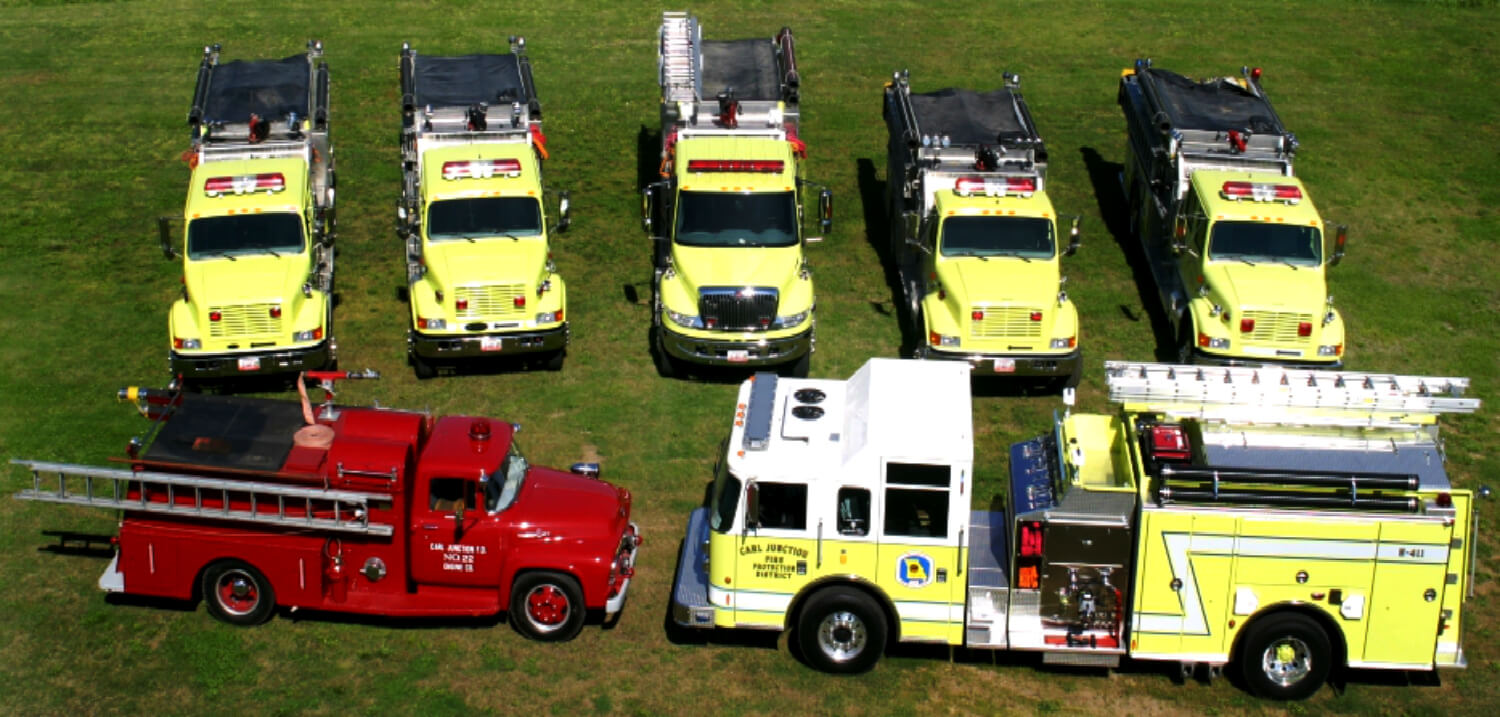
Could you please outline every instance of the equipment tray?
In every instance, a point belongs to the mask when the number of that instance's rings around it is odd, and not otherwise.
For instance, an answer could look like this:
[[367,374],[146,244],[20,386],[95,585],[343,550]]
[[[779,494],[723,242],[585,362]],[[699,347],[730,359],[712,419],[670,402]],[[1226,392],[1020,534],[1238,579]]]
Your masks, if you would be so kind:
[[415,107],[466,107],[481,103],[492,105],[509,104],[515,102],[529,104],[534,98],[522,74],[521,59],[517,54],[473,54],[460,56],[434,56],[418,55],[414,56],[413,78]]
[[1033,131],[1020,113],[1016,95],[1009,89],[1004,88],[986,92],[980,92],[964,89],[948,88],[929,93],[910,93],[910,103],[922,134],[948,135],[954,145],[1002,144],[1008,145],[1033,139]]
[[203,121],[207,123],[245,123],[252,113],[266,119],[282,119],[292,112],[301,118],[309,115],[310,80],[309,61],[307,55],[296,55],[280,60],[239,60],[223,63],[214,67],[204,103]]
[[1165,114],[1173,129],[1218,132],[1247,130],[1254,134],[1268,134],[1279,135],[1285,132],[1268,100],[1228,78],[1219,78],[1203,82],[1198,82],[1173,72],[1153,68],[1141,73],[1141,79],[1151,87],[1157,100],[1155,110]]
[[702,73],[701,89],[705,98],[711,98],[728,88],[733,88],[736,99],[748,101],[777,101],[782,99],[781,73],[774,45],[763,38],[725,41],[701,41]]

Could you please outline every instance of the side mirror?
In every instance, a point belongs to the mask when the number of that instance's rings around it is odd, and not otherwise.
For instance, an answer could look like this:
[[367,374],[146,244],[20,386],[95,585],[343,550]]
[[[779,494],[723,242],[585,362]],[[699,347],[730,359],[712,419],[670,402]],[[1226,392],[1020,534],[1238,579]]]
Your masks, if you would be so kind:
[[561,233],[566,232],[571,223],[570,212],[570,194],[567,190],[560,193],[559,206],[559,217],[558,222],[555,228],[556,232]]
[[833,215],[833,195],[830,189],[824,188],[819,192],[819,205],[820,227],[821,232],[825,234],[831,230]]
[[1080,230],[1081,216],[1074,216],[1072,220],[1070,231],[1070,240],[1066,252],[1066,256],[1073,256],[1081,246],[1080,237]]
[[570,472],[579,475],[595,479],[599,479],[601,470],[601,465],[597,462],[576,462],[570,468]]
[[171,233],[171,217],[159,217],[158,222],[159,237],[162,250],[165,258],[168,260],[176,259],[177,255],[173,245]]
[[760,511],[758,483],[750,482],[746,487],[746,502],[747,506],[745,518],[745,527],[748,529],[757,529],[760,525],[759,515]]
[[461,539],[464,528],[465,504],[461,501],[455,508],[454,512],[455,526],[455,540]]
[[653,224],[653,208],[655,197],[655,186],[649,186],[642,191],[642,222],[643,230],[649,234],[652,230]]
[[1328,263],[1331,267],[1339,264],[1345,253],[1345,248],[1347,240],[1347,225],[1339,225],[1336,229],[1333,252],[1330,255]]
[[1187,217],[1183,215],[1178,215],[1175,219],[1171,247],[1174,253],[1179,253],[1187,248],[1186,239],[1188,232],[1188,224]]

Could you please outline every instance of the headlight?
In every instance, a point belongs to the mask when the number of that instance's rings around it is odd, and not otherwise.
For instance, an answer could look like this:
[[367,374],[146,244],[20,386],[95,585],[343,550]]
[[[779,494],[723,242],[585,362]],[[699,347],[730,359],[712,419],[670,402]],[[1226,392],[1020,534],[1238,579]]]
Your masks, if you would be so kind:
[[194,350],[201,349],[201,340],[194,338],[188,339],[178,338],[174,338],[173,343],[175,349]]
[[536,315],[536,324],[544,324],[561,322],[563,319],[563,311],[559,310],[552,312],[541,312]]
[[1338,345],[1326,345],[1318,347],[1318,355],[1325,357],[1336,357],[1342,355],[1342,344]]
[[778,329],[794,328],[806,322],[811,313],[811,309],[788,316],[778,316],[774,321],[771,328]]
[[700,329],[704,328],[704,324],[699,316],[679,313],[666,308],[665,312],[667,316],[673,323],[686,328]]
[[319,340],[323,337],[323,329],[321,327],[310,330],[295,332],[293,338],[293,342],[303,342]]
[[446,320],[441,318],[436,318],[432,319],[426,318],[417,318],[417,327],[421,329],[438,330],[446,329]]
[[1064,349],[1076,347],[1076,337],[1067,337],[1065,338],[1057,338],[1051,339],[1050,346],[1053,349]]
[[950,336],[938,334],[937,332],[930,332],[929,339],[930,344],[934,346],[949,347],[958,347],[960,344],[960,338],[957,336]]

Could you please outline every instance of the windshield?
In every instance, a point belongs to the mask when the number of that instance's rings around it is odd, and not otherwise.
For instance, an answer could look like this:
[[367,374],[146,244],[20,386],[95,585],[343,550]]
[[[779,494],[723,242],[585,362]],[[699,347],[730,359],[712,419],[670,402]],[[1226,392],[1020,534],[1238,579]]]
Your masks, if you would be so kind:
[[1220,221],[1213,224],[1209,246],[1210,259],[1218,261],[1238,261],[1253,263],[1261,261],[1286,263],[1295,266],[1318,266],[1321,262],[1321,233],[1316,227],[1236,221]]
[[443,200],[432,203],[428,211],[427,225],[428,237],[431,241],[472,240],[481,238],[537,236],[541,234],[541,214],[539,201],[531,197],[485,197]]
[[486,508],[491,513],[503,511],[513,504],[524,481],[529,465],[516,444],[512,443],[509,452],[501,464],[500,471],[495,475],[489,477],[485,484]]
[[783,247],[795,245],[798,240],[795,197],[793,192],[753,193],[712,193],[683,191],[681,195],[677,212],[676,241],[684,245],[710,247]]
[[196,218],[187,225],[187,251],[189,259],[201,259],[219,257],[233,257],[237,255],[300,253],[303,249],[302,223],[299,215],[287,212]]
[[740,481],[728,473],[726,459],[722,457],[717,467],[711,500],[712,512],[710,526],[714,531],[723,532],[728,531],[734,520],[740,493]]
[[946,219],[943,224],[940,252],[942,256],[1017,256],[1031,258],[1051,258],[1054,253],[1053,227],[1050,219],[1040,218],[983,216],[954,216]]

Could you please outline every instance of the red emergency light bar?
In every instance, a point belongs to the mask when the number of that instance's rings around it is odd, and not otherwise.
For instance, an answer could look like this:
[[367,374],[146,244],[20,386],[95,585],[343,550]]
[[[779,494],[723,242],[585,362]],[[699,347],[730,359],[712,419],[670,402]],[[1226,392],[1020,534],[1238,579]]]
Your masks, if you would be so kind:
[[779,173],[784,171],[785,163],[781,160],[689,160],[687,167],[688,172],[740,172],[763,173]]
[[521,173],[521,166],[518,159],[495,159],[493,160],[477,160],[449,161],[444,163],[442,169],[442,175],[445,180],[489,178],[497,174],[502,174],[509,177],[518,177]]
[[974,176],[959,177],[955,182],[954,191],[961,196],[968,196],[976,194],[983,194],[987,196],[1004,196],[1008,194],[1014,194],[1022,196],[1031,196],[1037,189],[1037,180],[1032,177],[1017,177],[989,178]]
[[205,183],[204,189],[206,196],[215,197],[228,193],[239,194],[252,193],[256,191],[265,191],[269,193],[279,192],[285,189],[285,179],[283,173],[264,173],[252,175],[222,176],[209,178]]
[[1224,198],[1233,200],[1248,199],[1255,201],[1285,201],[1293,204],[1299,202],[1303,197],[1300,187],[1293,185],[1281,185],[1243,181],[1225,181],[1222,186],[1222,194]]

